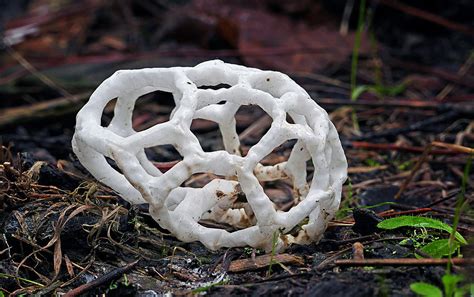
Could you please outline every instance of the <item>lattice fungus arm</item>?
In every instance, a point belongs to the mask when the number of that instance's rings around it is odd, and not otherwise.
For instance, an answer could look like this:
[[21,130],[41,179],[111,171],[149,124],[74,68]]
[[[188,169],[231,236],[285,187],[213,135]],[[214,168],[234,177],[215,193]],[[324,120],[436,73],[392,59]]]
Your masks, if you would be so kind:
[[[210,249],[243,246],[272,249],[272,239],[277,231],[279,236],[276,248],[280,250],[293,243],[303,244],[318,241],[340,204],[341,190],[347,174],[347,162],[337,133],[326,112],[313,101],[305,91],[286,75],[278,72],[260,70],[213,60],[191,67],[157,68],[118,71],[100,85],[77,115],[76,130],[73,139],[73,148],[80,161],[96,179],[115,190],[126,200],[133,204],[149,203],[150,213],[160,226],[167,229],[183,242],[200,241]],[[172,93],[176,106],[171,113],[170,120],[137,133],[132,126],[132,114],[138,97],[158,90]],[[273,119],[268,132],[242,156],[236,126],[235,114],[242,105],[258,105]],[[216,122],[222,135],[225,151],[204,152],[197,138],[190,130],[193,119],[204,119]],[[266,181],[288,180],[293,186],[293,206],[286,212],[278,210],[262,186]],[[172,145],[183,158],[167,172],[161,172],[147,157],[145,149],[160,145]],[[263,166],[260,162],[276,148],[289,140],[296,141],[287,160],[270,166]],[[201,188],[184,187],[183,183],[195,173],[209,173],[217,177]],[[105,127],[101,125],[101,116],[108,102],[117,99],[111,123]],[[204,219],[231,225],[237,230],[232,233],[222,229],[206,227],[199,222]],[[315,167],[311,182],[307,182],[307,165],[310,160]],[[216,86],[229,84],[229,88],[211,89],[198,87],[205,86]],[[120,170],[114,169],[105,158],[113,159]]]

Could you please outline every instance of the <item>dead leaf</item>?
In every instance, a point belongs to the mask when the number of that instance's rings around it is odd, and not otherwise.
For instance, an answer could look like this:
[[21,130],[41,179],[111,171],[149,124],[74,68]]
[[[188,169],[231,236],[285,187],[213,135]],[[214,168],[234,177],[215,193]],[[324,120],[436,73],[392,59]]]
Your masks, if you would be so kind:
[[[316,72],[343,63],[352,54],[354,34],[350,33],[345,36],[340,35],[338,31],[339,24],[324,18],[324,22],[320,22],[316,25],[310,26],[302,21],[295,21],[284,15],[279,15],[266,10],[262,7],[250,9],[237,1],[203,0],[192,1],[196,12],[228,20],[217,24],[226,24],[219,32],[232,32],[236,30],[227,30],[227,28],[237,28],[238,34],[227,34],[222,37],[238,36],[237,43],[233,40],[226,40],[231,44],[236,44],[245,62],[250,66],[266,69],[273,69],[288,72]],[[363,35],[360,52],[362,54],[366,53],[368,48]],[[325,17],[322,9],[315,17]]]
[[64,258],[66,266],[68,273],[71,276],[69,277],[74,277],[75,275],[72,263],[70,259],[69,259],[67,255],[64,255]]
[[55,241],[54,252],[54,258],[53,262],[54,264],[55,278],[58,276],[62,262],[61,240],[59,236],[56,242]]

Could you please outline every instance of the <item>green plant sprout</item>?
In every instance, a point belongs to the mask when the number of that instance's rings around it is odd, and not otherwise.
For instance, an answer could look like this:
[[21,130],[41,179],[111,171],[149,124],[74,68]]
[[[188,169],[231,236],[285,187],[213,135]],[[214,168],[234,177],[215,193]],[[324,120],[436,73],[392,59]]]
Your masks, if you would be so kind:
[[365,162],[368,166],[373,167],[377,167],[382,165],[381,163],[373,159],[369,158],[370,159],[365,160]]
[[[453,221],[453,227],[449,239],[449,249],[454,248],[454,244],[456,236],[456,230],[459,223],[460,216],[463,211],[467,206],[465,199],[465,195],[467,184],[467,182],[471,168],[472,162],[472,154],[468,160],[464,169],[463,175],[461,183],[461,190],[457,197],[456,205],[455,214]],[[447,272],[450,273],[451,267],[451,263],[448,261]]]
[[348,178],[348,187],[347,198],[342,201],[340,208],[336,213],[335,218],[339,220],[342,219],[348,215],[348,213],[354,208],[350,208],[350,205],[356,204],[356,200],[354,196],[352,186],[351,180],[352,179]]
[[219,286],[227,284],[229,281],[229,279],[227,275],[226,274],[222,274],[216,278],[216,280],[201,287],[195,288],[197,289],[192,290],[192,294],[197,294],[204,293],[213,288]]
[[274,261],[274,257],[276,253],[276,249],[278,241],[279,235],[280,237],[280,233],[279,231],[275,231],[273,234],[272,243],[271,257],[270,258],[269,267],[267,273],[267,277],[269,277],[272,273],[272,268],[273,264],[276,264],[276,261]]
[[366,92],[372,93],[379,97],[383,98],[385,96],[395,96],[404,92],[406,88],[406,84],[405,82],[392,86],[383,85],[382,73],[380,63],[375,63],[375,74],[374,76],[375,84],[369,85],[357,85],[357,70],[359,54],[361,42],[361,37],[364,26],[364,19],[367,19],[367,26],[369,29],[369,39],[371,48],[374,56],[377,54],[377,41],[374,33],[371,29],[373,14],[370,9],[366,15],[365,0],[360,1],[358,24],[355,38],[352,58],[351,71],[351,100],[356,101],[360,95]]
[[[415,282],[410,285],[410,289],[417,294],[421,296],[434,297],[459,297],[466,296],[466,294],[470,292],[471,297],[474,290],[474,284],[468,284],[463,286],[459,286],[459,283],[463,281],[464,277],[461,275],[445,274],[442,278],[443,287],[443,291],[438,287],[434,285],[424,282]],[[444,290],[444,295],[442,294]]]
[[422,227],[418,229],[414,229],[412,235],[411,233],[410,237],[403,240],[399,242],[400,245],[404,245],[411,244],[417,249],[421,249],[424,246],[431,242],[439,239],[439,237],[435,236],[432,235],[428,233],[427,229]]
[[[425,217],[409,216],[400,216],[393,218],[387,219],[381,222],[377,225],[380,229],[390,230],[402,227],[428,228],[440,230],[445,231],[449,233],[453,232],[453,228],[447,224],[439,220]],[[454,230],[454,236],[457,240],[463,244],[467,244],[467,242],[462,235],[458,232]]]
[[249,247],[245,247],[243,250],[243,253],[248,256],[251,256],[254,252],[255,254],[256,255],[264,254],[266,252],[262,249],[257,249]]
[[13,275],[2,273],[0,273],[0,278],[14,278],[14,279],[28,283],[39,286],[39,287],[43,287],[46,286],[42,284],[35,281],[20,277],[15,276]]
[[[366,0],[361,0],[359,8],[358,22],[357,29],[355,36],[353,51],[352,55],[351,68],[351,93],[355,93],[354,92],[356,88],[357,72],[359,52],[361,43],[361,39],[364,26],[365,12],[366,4]],[[352,99],[353,96],[351,94],[351,98],[354,102],[355,99]]]
[[[376,226],[381,229],[390,230],[402,227],[409,227],[426,229],[426,228],[439,230],[447,232],[451,234],[454,232],[454,237],[458,243],[451,245],[457,249],[462,245],[467,245],[466,239],[452,227],[441,221],[432,218],[412,216],[401,216],[399,217],[392,218],[382,221]],[[447,239],[438,239],[420,248],[421,251],[435,258],[441,258],[442,256],[451,255],[456,249],[452,249]]]
[[118,288],[119,284],[121,284],[126,287],[128,287],[130,284],[126,274],[123,275],[123,281],[122,278],[117,280],[113,280],[110,284],[109,286],[109,290],[116,290]]
[[[355,36],[351,65],[351,100],[354,101],[352,94],[353,94],[355,89],[356,89],[357,71],[359,53],[361,42],[361,36],[363,31],[364,25],[365,14],[366,0],[361,0],[359,8],[358,22],[357,29]],[[353,107],[351,117],[354,129],[359,133],[360,129],[355,109]]]
[[408,170],[413,166],[413,162],[410,160],[403,162],[397,165],[397,168],[402,171],[404,171]]
[[[382,79],[381,68],[377,63],[375,67],[375,84],[371,85],[357,85],[357,72],[360,48],[361,46],[362,33],[364,29],[365,21],[367,17],[367,27],[371,29],[372,17],[373,17],[372,12],[366,13],[366,0],[361,0],[360,2],[357,28],[354,41],[351,64],[350,86],[351,94],[351,101],[356,101],[363,93],[368,92],[372,93],[379,97],[383,98],[385,96],[395,96],[404,92],[406,88],[405,82],[392,86],[387,86],[383,84]],[[351,115],[351,118],[355,131],[360,132],[360,127],[355,109],[353,107]],[[369,30],[370,44],[375,56],[377,49],[377,42],[373,31]]]
[[[456,231],[460,216],[466,207],[465,196],[466,187],[472,163],[472,156],[471,154],[464,169],[461,185],[461,191],[457,198],[454,220],[453,221],[453,227],[449,226],[450,230],[450,235],[449,239],[443,239],[431,243],[432,246],[428,248],[428,255],[430,251],[434,255],[442,256],[445,255],[447,250],[447,255],[450,260],[454,251],[460,249],[460,242],[459,238],[460,234]],[[469,293],[471,297],[474,296],[474,283],[470,283],[463,286],[458,285],[464,280],[464,276],[451,274],[451,261],[448,261],[446,271],[442,279],[443,288],[445,297],[459,297],[464,296]],[[422,296],[439,297],[443,297],[443,291],[436,286],[425,282],[415,282],[410,285],[410,289],[417,294]],[[427,246],[425,246],[425,251],[426,253]],[[443,229],[444,231],[448,231],[447,229]]]
[[404,92],[406,88],[406,86],[404,82],[394,86],[378,85],[360,85],[355,88],[351,93],[351,97],[352,101],[356,101],[363,93],[368,92],[372,93],[382,98],[385,96],[395,96],[400,94]]

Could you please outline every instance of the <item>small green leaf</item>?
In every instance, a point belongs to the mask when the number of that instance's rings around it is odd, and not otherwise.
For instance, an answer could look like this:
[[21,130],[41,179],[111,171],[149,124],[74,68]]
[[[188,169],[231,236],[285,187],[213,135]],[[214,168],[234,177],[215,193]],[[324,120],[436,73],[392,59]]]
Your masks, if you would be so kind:
[[460,288],[457,288],[455,292],[454,293],[454,297],[459,297],[470,296],[474,296],[474,295],[467,295],[469,292],[469,286],[464,286]]
[[379,85],[375,86],[375,91],[376,89],[377,94],[382,95],[395,96],[400,94],[404,92],[406,88],[405,84],[403,83],[393,86],[389,86]]
[[351,101],[356,101],[361,94],[369,90],[370,88],[370,86],[365,85],[361,85],[359,86],[358,86],[352,91],[351,96]]
[[463,280],[464,278],[462,275],[446,274],[442,277],[442,283],[443,283],[446,296],[453,296],[456,291],[457,287],[457,284]]
[[434,258],[442,258],[443,256],[447,256],[453,253],[459,248],[461,244],[457,241],[453,241],[452,243],[452,247],[450,249],[449,243],[449,239],[441,239],[432,242],[422,247],[420,250],[424,252]]
[[[451,233],[453,231],[452,227],[441,221],[434,219],[425,217],[411,216],[401,216],[398,217],[387,219],[381,222],[377,226],[378,228],[390,230],[402,227],[410,227],[429,228],[441,230]],[[455,234],[455,238],[461,243],[465,245],[468,243],[460,233],[456,231]]]
[[417,294],[422,296],[433,297],[442,297],[443,295],[441,290],[437,287],[433,285],[423,282],[415,282],[417,283],[413,283],[410,285],[410,289]]

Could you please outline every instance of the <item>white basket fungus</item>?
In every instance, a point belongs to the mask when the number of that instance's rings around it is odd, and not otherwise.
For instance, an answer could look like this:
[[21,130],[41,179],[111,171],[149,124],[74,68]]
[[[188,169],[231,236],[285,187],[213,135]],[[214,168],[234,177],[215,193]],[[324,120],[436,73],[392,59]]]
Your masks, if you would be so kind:
[[[78,113],[73,148],[80,161],[96,179],[118,192],[122,198],[133,204],[148,203],[150,213],[160,226],[167,229],[179,239],[186,242],[199,241],[210,249],[247,246],[269,250],[275,247],[280,250],[293,243],[303,244],[318,241],[340,204],[341,190],[347,174],[347,162],[336,130],[325,111],[312,100],[307,92],[286,75],[278,72],[255,69],[214,60],[205,62],[193,67],[156,68],[118,71],[99,86],[88,102]],[[176,106],[168,121],[139,132],[132,129],[132,115],[137,97],[157,90],[172,92]],[[271,127],[256,144],[250,147],[246,156],[241,156],[239,139],[236,129],[235,114],[241,105],[259,105],[272,119]],[[218,122],[225,150],[204,152],[197,138],[190,130],[192,119],[203,119]],[[294,206],[286,212],[278,211],[261,186],[266,182],[289,178],[294,187]],[[171,144],[184,158],[164,174],[146,157],[145,148]],[[263,166],[260,161],[287,140],[297,140],[287,161],[271,166]],[[184,187],[183,183],[195,173],[210,173],[226,178],[215,178],[202,188]],[[108,102],[117,99],[112,120],[107,127],[101,126],[101,116]],[[229,224],[237,229],[231,233],[222,229],[206,227],[198,222],[203,219]],[[307,182],[307,162],[310,158],[315,167],[311,182]],[[230,88],[204,89],[197,87],[225,84]],[[113,168],[107,161],[106,157],[114,160],[121,171]]]

